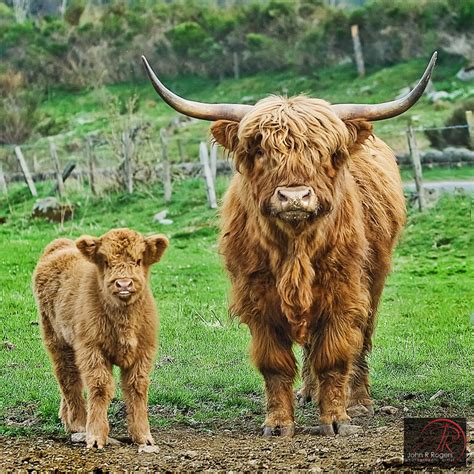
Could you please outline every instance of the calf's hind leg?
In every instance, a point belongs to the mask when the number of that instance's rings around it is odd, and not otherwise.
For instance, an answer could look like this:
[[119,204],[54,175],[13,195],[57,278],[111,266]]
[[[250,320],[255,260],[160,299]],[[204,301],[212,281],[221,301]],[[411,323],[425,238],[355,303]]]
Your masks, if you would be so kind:
[[251,351],[252,358],[254,363],[264,377],[265,385],[267,410],[263,430],[263,436],[279,435],[284,436],[294,436],[294,401],[293,386],[297,371],[295,358],[292,349],[292,343],[287,335],[290,331],[274,327],[259,325],[252,325],[250,329],[252,334]]
[[53,368],[61,390],[61,403],[59,412],[59,416],[63,423],[66,430],[72,433],[77,432],[84,432],[86,427],[86,410],[85,401],[83,395],[83,386],[79,370],[77,366],[73,349],[69,346],[57,339],[47,319],[43,318],[42,324],[43,328],[44,341],[52,362]]

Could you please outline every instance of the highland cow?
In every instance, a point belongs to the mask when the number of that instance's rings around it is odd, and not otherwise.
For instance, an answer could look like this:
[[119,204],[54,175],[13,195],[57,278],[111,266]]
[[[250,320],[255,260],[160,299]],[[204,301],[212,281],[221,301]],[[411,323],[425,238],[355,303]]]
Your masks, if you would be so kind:
[[300,96],[289,98],[270,96],[254,105],[224,104],[204,104],[183,99],[165,88],[143,57],[146,68],[154,87],[164,100],[178,111],[197,118],[216,121],[211,128],[214,139],[232,154],[237,171],[224,198],[220,247],[232,285],[231,312],[249,327],[252,336],[251,355],[265,382],[267,409],[263,435],[291,436],[294,432],[294,403],[293,384],[297,374],[297,363],[293,351],[294,343],[303,344],[305,351],[303,398],[318,393],[320,416],[319,432],[326,435],[343,434],[353,431],[349,424],[348,407],[357,407],[368,412],[372,409],[366,357],[370,350],[378,304],[391,263],[392,252],[405,221],[405,206],[402,185],[394,155],[387,145],[373,134],[371,121],[391,118],[408,110],[423,93],[435,63],[435,54],[418,85],[406,96],[391,102],[371,105],[342,104],[332,105],[322,100]]
[[[139,444],[153,444],[147,413],[147,404],[149,377],[157,346],[157,313],[148,280],[150,266],[159,261],[168,244],[167,238],[159,234],[146,238],[130,229],[117,229],[108,232],[100,238],[82,236],[78,240],[58,239],[49,244],[40,258],[34,274],[34,291],[39,309],[43,340],[52,362],[61,393],[59,416],[68,432],[86,432],[86,446],[101,448],[105,445],[109,431],[107,410],[114,393],[112,366],[117,365],[121,370],[121,384],[127,408],[128,428],[133,441]],[[87,410],[83,392],[83,382],[88,390]]]

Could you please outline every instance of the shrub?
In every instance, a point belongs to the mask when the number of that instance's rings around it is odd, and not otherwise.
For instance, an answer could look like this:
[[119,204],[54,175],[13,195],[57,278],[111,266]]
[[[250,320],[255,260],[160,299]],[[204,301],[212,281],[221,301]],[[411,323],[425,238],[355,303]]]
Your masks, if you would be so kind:
[[74,0],[66,9],[64,16],[65,21],[71,25],[75,26],[79,25],[81,17],[84,12],[86,4],[84,0]]
[[[438,149],[442,149],[448,146],[458,146],[473,149],[474,148],[470,142],[469,130],[466,128],[452,128],[454,129],[434,130],[428,130],[424,132],[430,142],[431,146]],[[463,103],[460,107],[456,108],[449,119],[445,122],[445,126],[467,125],[466,116],[465,112],[469,110],[474,111],[474,99],[469,99]]]

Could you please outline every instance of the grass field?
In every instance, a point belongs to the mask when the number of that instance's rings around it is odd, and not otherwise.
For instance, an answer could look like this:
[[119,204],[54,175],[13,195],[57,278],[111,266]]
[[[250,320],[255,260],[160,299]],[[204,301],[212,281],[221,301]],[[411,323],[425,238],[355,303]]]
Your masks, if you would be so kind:
[[[55,432],[61,430],[57,414],[59,403],[58,389],[40,339],[35,305],[31,290],[31,275],[40,252],[49,241],[60,236],[75,238],[84,233],[100,235],[112,227],[128,226],[144,233],[163,232],[171,236],[171,245],[164,258],[153,270],[152,285],[161,315],[160,349],[150,391],[151,418],[154,425],[161,425],[179,421],[191,424],[202,421],[229,420],[250,414],[259,422],[263,419],[262,386],[260,377],[248,362],[247,349],[249,337],[247,328],[229,320],[227,314],[228,283],[217,254],[218,217],[216,212],[207,208],[203,181],[196,179],[175,183],[173,202],[165,207],[160,186],[139,190],[133,195],[113,194],[93,199],[85,192],[71,191],[68,199],[76,205],[75,219],[61,226],[33,220],[29,216],[33,201],[27,195],[25,185],[17,186],[0,203],[7,222],[0,226],[0,331],[0,434],[38,431]],[[436,207],[423,214],[412,212],[401,243],[396,253],[393,273],[390,277],[385,291],[371,361],[373,394],[378,403],[395,402],[410,394],[406,403],[421,407],[442,405],[473,414],[474,405],[473,290],[472,246],[472,218],[471,199],[467,196],[444,197]],[[173,222],[171,226],[160,226],[152,221],[153,214],[166,207]],[[430,402],[429,397],[442,388],[445,396]],[[223,178],[218,181],[219,195],[225,190],[228,181]],[[115,400],[110,412],[117,412],[121,405]],[[40,186],[40,194],[47,192],[48,184]]]

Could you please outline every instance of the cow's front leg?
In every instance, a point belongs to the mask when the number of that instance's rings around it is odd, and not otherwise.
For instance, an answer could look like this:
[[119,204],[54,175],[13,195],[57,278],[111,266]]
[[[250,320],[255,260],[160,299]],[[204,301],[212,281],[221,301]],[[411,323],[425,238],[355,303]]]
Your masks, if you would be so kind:
[[313,370],[318,377],[319,385],[320,433],[324,435],[347,434],[352,430],[348,427],[350,419],[346,412],[349,378],[355,354],[359,353],[362,342],[362,334],[360,329],[343,319],[335,318],[328,322],[323,331],[313,336],[311,347],[311,357],[313,361]]
[[293,385],[297,370],[295,357],[292,350],[292,343],[285,328],[272,327],[268,325],[252,325],[251,330],[252,337],[251,352],[253,361],[263,376],[265,382],[266,400],[266,417],[263,428],[263,436],[270,436],[275,435],[282,436],[294,436],[294,402]]

